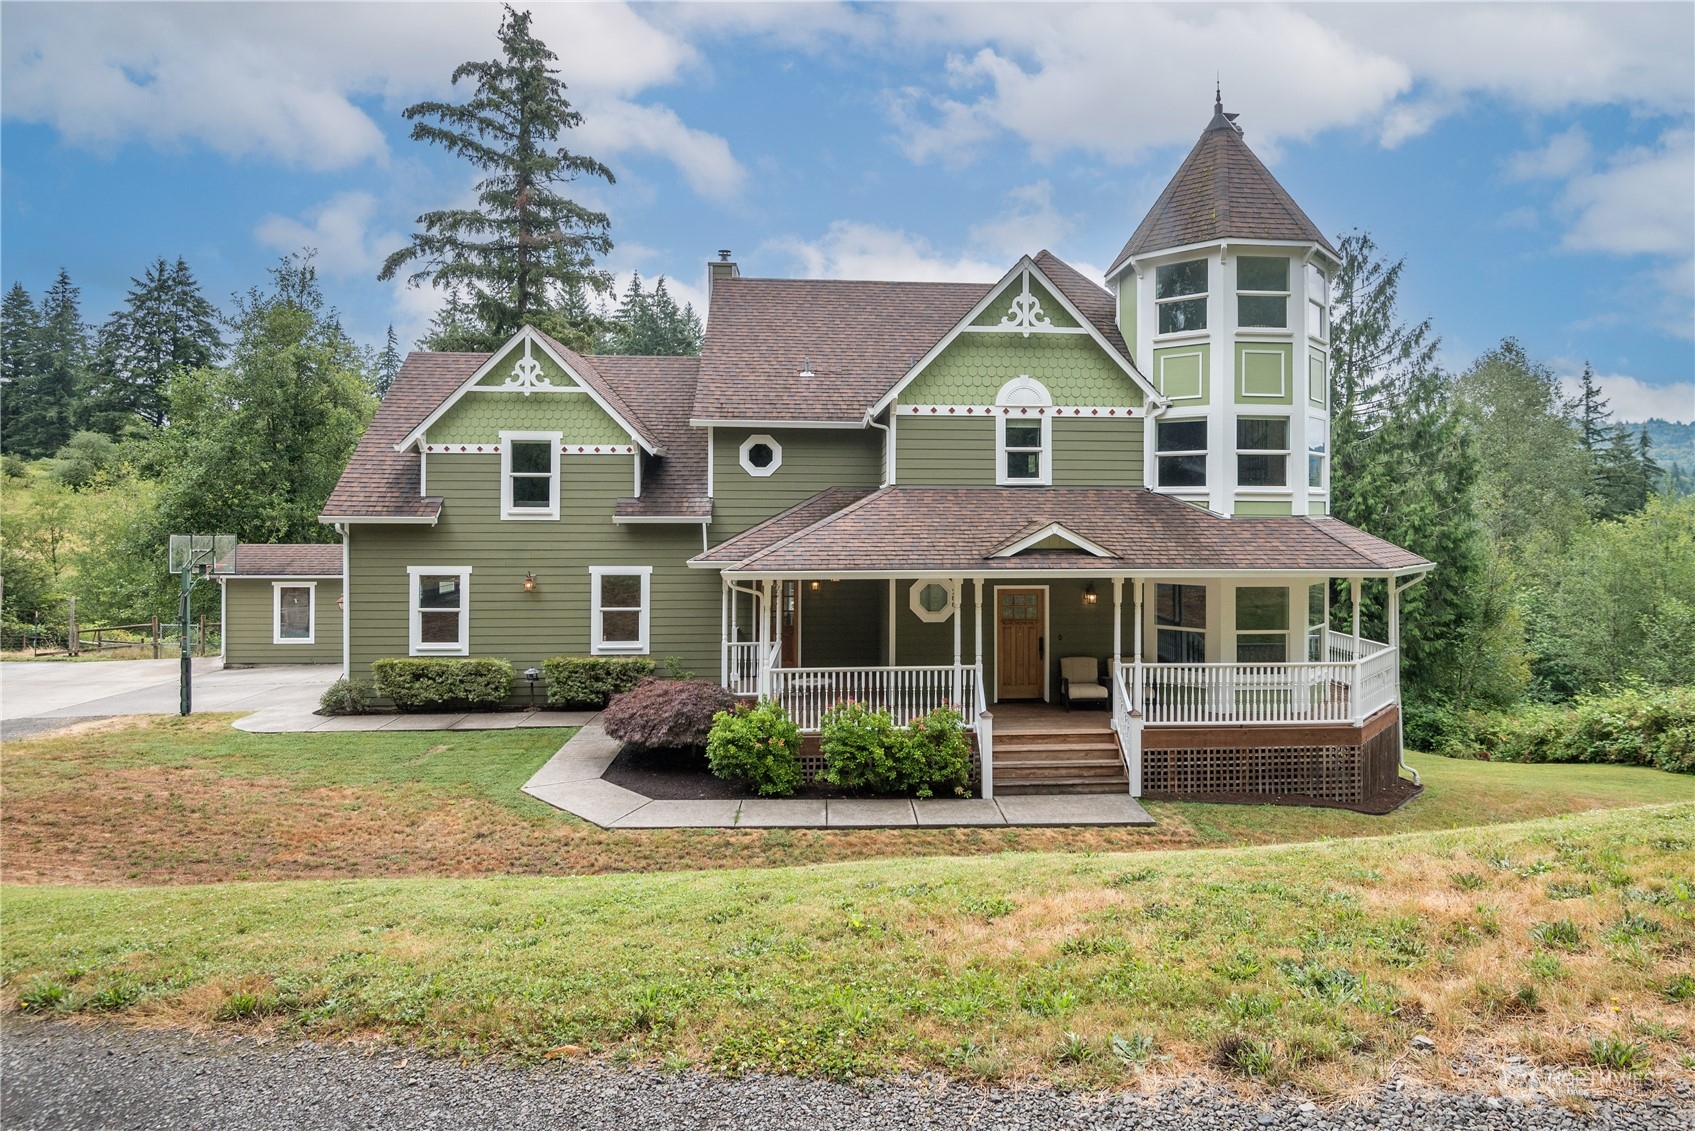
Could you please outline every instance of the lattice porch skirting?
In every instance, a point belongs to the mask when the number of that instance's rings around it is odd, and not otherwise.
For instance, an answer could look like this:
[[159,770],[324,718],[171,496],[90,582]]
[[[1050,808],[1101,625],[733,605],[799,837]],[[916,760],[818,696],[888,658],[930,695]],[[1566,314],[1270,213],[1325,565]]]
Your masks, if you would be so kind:
[[1301,797],[1346,804],[1357,804],[1390,788],[1398,777],[1399,750],[1395,708],[1389,708],[1368,720],[1363,727],[1332,726],[1304,728],[1230,727],[1149,729],[1142,759],[1143,795],[1164,798],[1215,795]]

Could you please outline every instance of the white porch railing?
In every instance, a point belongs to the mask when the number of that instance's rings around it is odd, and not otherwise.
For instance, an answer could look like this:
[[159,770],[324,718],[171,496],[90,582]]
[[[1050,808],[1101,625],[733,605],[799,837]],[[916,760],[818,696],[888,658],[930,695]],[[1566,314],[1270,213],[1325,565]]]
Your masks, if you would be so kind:
[[804,733],[820,730],[822,713],[837,702],[850,699],[876,710],[886,710],[903,727],[913,718],[942,706],[958,709],[966,726],[974,730],[976,721],[973,709],[978,700],[974,690],[980,681],[975,667],[951,666],[772,668],[768,673],[770,698],[775,698]]
[[759,645],[757,641],[725,643],[725,686],[736,695],[753,696],[759,694]]
[[[1139,711],[1145,725],[1208,725],[1342,723],[1357,725],[1370,715],[1395,702],[1397,651],[1382,643],[1360,639],[1357,659],[1302,663],[1122,664],[1117,682],[1124,706],[1115,705],[1115,722],[1122,728],[1128,725],[1131,712]],[[1329,632],[1324,644],[1327,656],[1354,656],[1353,637]]]

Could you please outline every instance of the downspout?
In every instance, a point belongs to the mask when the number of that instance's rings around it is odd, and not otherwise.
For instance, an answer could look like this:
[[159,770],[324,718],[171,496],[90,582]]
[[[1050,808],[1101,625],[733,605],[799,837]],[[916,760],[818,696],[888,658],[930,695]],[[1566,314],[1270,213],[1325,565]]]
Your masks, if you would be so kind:
[[892,485],[894,478],[893,472],[894,456],[892,448],[894,435],[889,425],[879,423],[874,419],[868,417],[866,422],[870,427],[882,431],[885,436],[884,472],[882,486],[886,487]]
[[1424,579],[1427,573],[1419,573],[1403,585],[1396,585],[1391,578],[1391,630],[1396,651],[1395,672],[1395,687],[1397,714],[1397,746],[1398,768],[1406,770],[1411,774],[1415,787],[1422,785],[1419,773],[1404,762],[1404,704],[1401,693],[1401,668],[1402,656],[1400,642],[1399,615],[1399,595]]

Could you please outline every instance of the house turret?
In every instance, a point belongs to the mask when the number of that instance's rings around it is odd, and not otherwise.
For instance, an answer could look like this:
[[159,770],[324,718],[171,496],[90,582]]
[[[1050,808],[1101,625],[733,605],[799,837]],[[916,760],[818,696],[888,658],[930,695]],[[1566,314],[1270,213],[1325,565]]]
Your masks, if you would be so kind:
[[1247,145],[1234,113],[1225,113],[1221,97],[1193,148],[1107,271],[1121,331],[1149,378],[1170,405],[1148,427],[1149,484],[1225,515],[1323,515],[1329,511],[1329,284],[1340,261],[1336,249]]

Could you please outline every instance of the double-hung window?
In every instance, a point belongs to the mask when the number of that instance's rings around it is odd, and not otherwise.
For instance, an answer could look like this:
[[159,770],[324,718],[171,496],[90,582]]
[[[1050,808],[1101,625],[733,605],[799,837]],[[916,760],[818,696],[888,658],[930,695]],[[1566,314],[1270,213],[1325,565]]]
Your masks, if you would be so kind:
[[1328,311],[1329,293],[1327,276],[1317,267],[1309,264],[1306,268],[1307,316],[1307,333],[1313,338],[1324,340],[1328,338]]
[[1045,386],[1029,376],[1019,376],[1007,382],[996,396],[997,462],[996,482],[1001,485],[1047,485],[1051,483],[1051,414],[1052,398]]
[[1156,658],[1159,663],[1205,663],[1206,590],[1203,585],[1155,584]]
[[1156,437],[1158,482],[1161,487],[1204,487],[1206,482],[1207,438],[1207,420],[1202,419],[1159,421],[1156,426]]
[[1289,421],[1287,417],[1260,418],[1243,417],[1237,419],[1237,484],[1244,487],[1288,487],[1289,437]]
[[1239,256],[1236,261],[1238,300],[1238,325],[1242,327],[1288,328],[1289,271],[1290,259],[1282,257]]
[[1203,258],[1157,267],[1155,273],[1155,295],[1157,310],[1157,333],[1162,335],[1206,329],[1207,323],[1208,262]]
[[1288,635],[1290,622],[1289,589],[1285,587],[1238,587],[1236,591],[1236,663],[1282,663],[1288,660]]
[[1047,430],[1045,420],[1031,421],[1015,421],[1002,418],[1002,471],[1000,483],[1014,485],[1022,483],[1040,484],[1046,482],[1044,467],[1046,452],[1044,437]]
[[410,578],[410,655],[469,655],[469,588],[470,566],[412,566],[407,568]]
[[649,651],[650,600],[652,568],[645,566],[591,566],[591,654],[641,654]]
[[559,515],[559,460],[562,433],[556,432],[526,432],[504,431],[500,433],[502,482],[501,495],[501,515],[503,519],[557,519]]
[[1308,485],[1311,490],[1322,490],[1325,485],[1327,450],[1327,420],[1319,417],[1309,417],[1307,424],[1308,470]]
[[273,643],[278,645],[293,644],[312,645],[315,638],[315,582],[273,582]]

